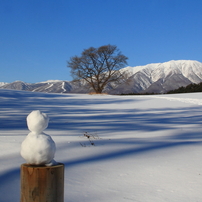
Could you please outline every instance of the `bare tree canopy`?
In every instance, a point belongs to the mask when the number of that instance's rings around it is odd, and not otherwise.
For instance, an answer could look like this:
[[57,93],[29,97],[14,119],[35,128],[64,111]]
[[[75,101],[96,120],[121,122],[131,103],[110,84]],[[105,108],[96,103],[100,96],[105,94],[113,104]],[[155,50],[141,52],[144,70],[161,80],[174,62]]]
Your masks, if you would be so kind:
[[112,45],[106,45],[98,48],[90,47],[89,49],[85,49],[82,53],[80,57],[76,56],[70,58],[70,62],[69,60],[67,66],[71,68],[71,74],[74,80],[78,80],[83,79],[91,86],[96,93],[102,93],[103,90],[108,83],[113,82],[119,82],[123,80],[124,78],[124,73],[120,71],[119,70],[127,65],[126,61],[128,58],[122,54],[121,53],[117,47],[118,46]]

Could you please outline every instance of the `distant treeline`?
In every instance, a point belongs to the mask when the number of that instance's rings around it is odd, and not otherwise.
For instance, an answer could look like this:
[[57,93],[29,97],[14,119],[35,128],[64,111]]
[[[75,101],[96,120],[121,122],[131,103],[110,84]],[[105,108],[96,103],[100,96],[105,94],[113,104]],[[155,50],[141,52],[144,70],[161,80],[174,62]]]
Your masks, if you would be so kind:
[[161,93],[125,93],[127,94],[122,93],[122,94],[119,95],[156,95]]
[[175,90],[170,90],[172,91],[167,92],[167,94],[172,94],[181,93],[185,93],[198,92],[202,92],[202,82],[198,84],[196,84],[192,83],[185,87],[181,87]]
[[[163,94],[170,94],[185,93],[200,92],[202,92],[202,82],[198,84],[196,84],[192,83],[185,87],[181,87],[177,89],[169,91],[166,93]],[[123,95],[150,95],[161,94],[159,93],[129,93],[125,94],[120,94]]]

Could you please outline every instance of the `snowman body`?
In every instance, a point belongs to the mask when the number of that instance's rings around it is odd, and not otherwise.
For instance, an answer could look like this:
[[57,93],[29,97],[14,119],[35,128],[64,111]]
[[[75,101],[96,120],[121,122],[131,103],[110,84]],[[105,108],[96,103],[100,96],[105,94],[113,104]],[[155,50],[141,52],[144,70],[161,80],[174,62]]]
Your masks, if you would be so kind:
[[21,156],[26,160],[27,164],[36,165],[43,165],[50,166],[56,164],[55,160],[54,162],[54,157],[56,149],[55,143],[50,136],[44,133],[43,131],[47,128],[49,120],[48,116],[44,113],[43,113],[38,110],[34,111],[33,111],[28,115],[27,119],[27,123],[28,127],[31,132],[27,135],[21,146]]

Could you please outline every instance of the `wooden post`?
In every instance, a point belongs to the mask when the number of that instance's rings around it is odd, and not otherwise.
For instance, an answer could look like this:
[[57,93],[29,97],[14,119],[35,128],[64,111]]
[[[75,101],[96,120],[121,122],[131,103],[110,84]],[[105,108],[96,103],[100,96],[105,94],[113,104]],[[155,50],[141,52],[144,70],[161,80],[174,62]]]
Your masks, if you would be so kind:
[[58,163],[60,164],[58,164],[54,166],[35,166],[26,164],[22,164],[21,167],[21,202],[64,202],[64,164]]

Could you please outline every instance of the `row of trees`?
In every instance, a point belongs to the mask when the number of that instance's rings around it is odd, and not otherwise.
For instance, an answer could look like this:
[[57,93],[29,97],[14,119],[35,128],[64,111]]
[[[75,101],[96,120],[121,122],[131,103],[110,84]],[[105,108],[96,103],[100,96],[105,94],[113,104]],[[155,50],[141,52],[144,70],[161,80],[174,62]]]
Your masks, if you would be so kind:
[[127,57],[121,53],[117,47],[118,46],[112,45],[106,45],[98,48],[91,47],[87,49],[86,49],[82,52],[81,56],[77,56],[71,57],[69,61],[67,66],[71,69],[71,74],[75,82],[82,79],[85,80],[88,85],[96,92],[94,93],[102,93],[107,84],[111,83],[111,82],[115,84],[120,83],[125,81],[127,77],[127,73],[125,71],[123,72],[119,70],[127,65]]
[[170,90],[172,91],[167,92],[167,94],[184,93],[197,92],[202,92],[202,83],[197,84],[193,83],[185,87],[181,87],[175,90]]

